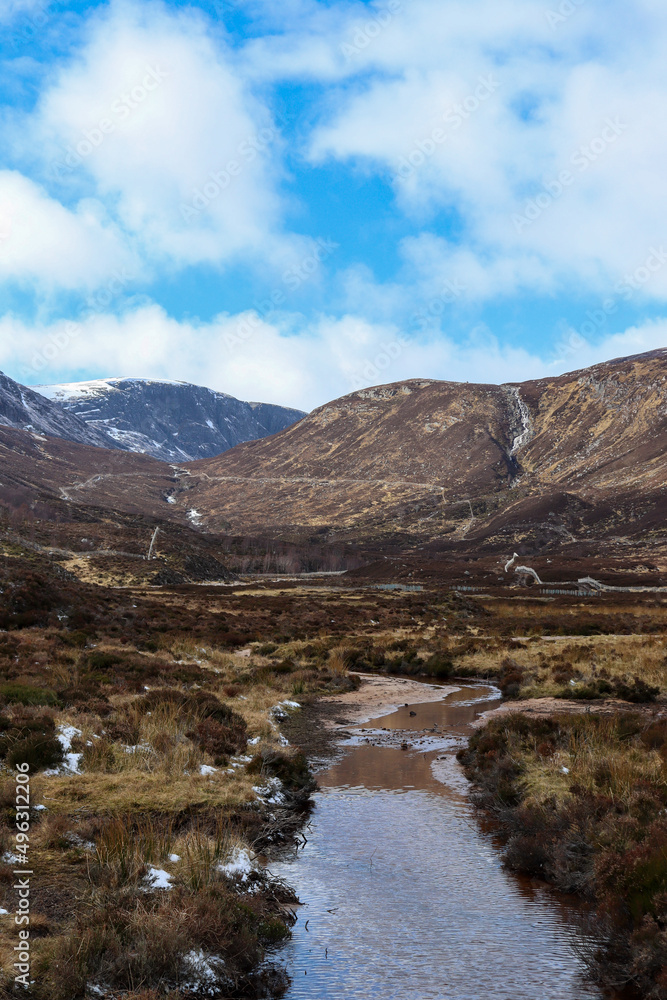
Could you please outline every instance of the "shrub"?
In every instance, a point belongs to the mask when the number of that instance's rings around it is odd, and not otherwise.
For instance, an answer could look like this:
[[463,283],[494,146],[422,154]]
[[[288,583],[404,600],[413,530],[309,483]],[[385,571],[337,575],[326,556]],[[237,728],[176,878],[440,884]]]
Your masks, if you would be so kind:
[[13,768],[20,763],[28,763],[33,773],[43,769],[54,768],[61,764],[64,758],[63,748],[57,739],[39,734],[33,734],[16,742],[7,753],[6,760],[8,765]]
[[96,690],[89,687],[76,686],[64,689],[60,693],[60,699],[63,705],[78,708],[91,714],[96,714],[102,717],[109,715],[113,710],[113,706],[105,697],[100,695]]
[[[511,868],[547,879],[563,891],[583,893],[596,904],[589,917],[595,947],[582,949],[596,976],[609,983],[634,980],[642,996],[663,1000],[667,997],[667,980],[656,989],[661,969],[667,965],[664,928],[667,923],[667,791],[664,780],[667,742],[667,721],[660,719],[648,724],[639,714],[579,714],[543,719],[514,714],[491,720],[485,729],[475,733],[460,757],[468,776],[477,782],[477,801],[493,810],[501,822],[507,845],[505,860]],[[560,755],[566,755],[572,774],[563,780]]]
[[622,681],[617,681],[615,685],[617,697],[630,702],[636,703],[651,702],[655,701],[660,692],[660,687],[649,685],[640,678],[635,675],[632,685]]
[[633,703],[643,703],[655,701],[660,692],[660,688],[649,685],[640,678],[635,677],[631,683],[619,679],[609,680],[604,678],[592,679],[566,688],[558,693],[557,697],[578,700],[596,700],[608,697],[615,697]]
[[184,692],[169,688],[154,689],[143,697],[136,705],[138,711],[144,714],[165,705],[173,705],[180,709],[184,716],[190,715],[202,719],[209,718],[226,725],[246,727],[243,718],[212,694],[204,691]]
[[441,653],[434,653],[423,665],[422,670],[425,675],[441,679],[447,679],[452,676],[454,669],[454,665],[451,657]]
[[101,739],[93,741],[91,746],[86,746],[83,751],[82,762],[82,770],[86,772],[115,773],[121,770],[126,761],[122,753],[112,741],[106,737]]
[[520,664],[510,657],[506,657],[501,664],[501,671],[498,680],[501,691],[504,697],[509,698],[513,698],[519,695],[524,676],[524,671]]
[[64,632],[59,635],[60,641],[64,644],[76,648],[84,648],[87,644],[89,640],[89,636],[85,632],[76,630],[69,632]]
[[104,671],[118,664],[122,664],[127,658],[124,654],[116,652],[110,652],[95,650],[88,655],[88,663],[90,668],[95,671]]
[[306,758],[300,751],[289,756],[281,752],[266,750],[255,756],[247,766],[248,773],[259,774],[265,777],[278,777],[286,790],[293,796],[296,801],[306,801],[316,786]]
[[14,682],[8,682],[0,686],[0,697],[6,704],[18,704],[40,706],[54,706],[58,704],[59,700],[55,692],[51,690]]
[[13,768],[20,763],[29,763],[32,773],[47,768],[57,767],[62,761],[64,756],[62,746],[55,736],[55,722],[49,714],[31,715],[25,713],[11,718],[0,714],[0,754],[5,758],[7,765]]
[[294,669],[294,661],[290,659],[286,658],[272,666],[273,672],[277,674],[290,674]]
[[614,690],[610,682],[603,679],[601,680],[592,680],[572,686],[567,687],[563,691],[558,693],[557,697],[564,698],[570,698],[576,700],[595,700],[611,696]]
[[187,733],[188,738],[192,739],[203,751],[211,756],[216,764],[224,764],[227,757],[244,749],[246,745],[246,731],[245,724],[233,726],[225,725],[210,717],[200,721],[195,728]]

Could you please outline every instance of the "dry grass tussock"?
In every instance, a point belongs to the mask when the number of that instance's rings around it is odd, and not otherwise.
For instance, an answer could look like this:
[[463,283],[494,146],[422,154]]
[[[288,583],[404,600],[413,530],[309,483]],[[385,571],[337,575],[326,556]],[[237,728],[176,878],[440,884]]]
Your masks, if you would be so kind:
[[667,998],[667,724],[664,716],[626,713],[604,716],[593,713],[534,719],[517,713],[497,718],[473,736],[469,748],[460,755],[469,776],[477,784],[479,802],[496,813],[507,840],[506,859],[509,867],[550,880],[565,891],[582,893],[595,904],[592,930],[600,945],[584,951],[594,973],[610,986],[632,982],[643,996],[660,1000]]
[[[19,760],[31,761],[32,800],[47,809],[34,815],[32,827],[34,994],[39,1000],[77,1000],[94,984],[111,998],[124,993],[145,1000],[189,988],[194,995],[204,979],[220,995],[280,995],[285,979],[279,968],[261,963],[267,948],[289,934],[290,916],[283,903],[292,898],[285,888],[249,862],[257,845],[284,834],[273,804],[273,820],[253,789],[279,776],[285,799],[283,810],[287,830],[307,803],[312,781],[299,754],[282,744],[274,710],[280,702],[293,700],[296,687],[303,700],[321,691],[344,690],[351,686],[342,660],[319,666],[305,656],[237,655],[208,643],[161,637],[152,651],[103,641],[93,645],[66,646],[53,634],[33,631],[12,634],[6,645],[0,716],[0,849],[11,849],[14,819],[12,767]],[[0,864],[0,905],[13,910],[11,866]],[[13,928],[0,926],[0,954],[10,969]],[[0,996],[9,994],[9,978],[0,981]]]
[[534,638],[524,642],[480,642],[455,657],[455,670],[467,675],[487,676],[499,681],[506,695],[513,698],[558,697],[591,700],[609,697],[635,702],[650,701],[667,694],[667,646],[663,636],[601,636],[557,639]]

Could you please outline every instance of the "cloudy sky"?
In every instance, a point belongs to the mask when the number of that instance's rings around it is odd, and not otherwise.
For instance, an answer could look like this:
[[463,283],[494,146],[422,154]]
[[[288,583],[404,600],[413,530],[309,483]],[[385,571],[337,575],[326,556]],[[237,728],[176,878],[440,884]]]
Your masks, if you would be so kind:
[[657,0],[377,0],[226,0],[188,4],[122,0],[106,3],[0,0],[2,122],[0,132],[0,369],[27,385],[123,375],[190,380],[240,396],[309,408],[362,386],[417,376],[500,383],[572,370],[589,363],[667,345],[667,5]]

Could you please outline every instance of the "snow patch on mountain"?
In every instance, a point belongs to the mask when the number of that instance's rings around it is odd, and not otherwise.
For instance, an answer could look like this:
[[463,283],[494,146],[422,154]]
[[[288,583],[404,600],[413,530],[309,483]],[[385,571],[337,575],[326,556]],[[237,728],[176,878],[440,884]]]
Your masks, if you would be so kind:
[[217,455],[243,442],[269,436],[291,425],[306,415],[301,411],[266,403],[249,403],[208,388],[171,380],[114,377],[74,383],[36,386],[36,391],[82,421],[112,443],[107,446],[145,454],[167,461],[188,461]]
[[31,388],[21,385],[0,372],[0,426],[14,428],[48,436],[61,438],[92,446],[112,448],[119,447],[102,433],[62,407]]

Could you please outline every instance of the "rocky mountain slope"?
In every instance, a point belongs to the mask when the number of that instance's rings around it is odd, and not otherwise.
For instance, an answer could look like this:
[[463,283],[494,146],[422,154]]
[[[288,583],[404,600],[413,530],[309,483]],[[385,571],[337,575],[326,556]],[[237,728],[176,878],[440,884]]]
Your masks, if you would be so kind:
[[99,450],[0,428],[0,483],[31,495],[50,495],[72,504],[141,513],[214,534],[270,536],[302,543],[348,541],[379,553],[401,552],[450,553],[461,559],[487,555],[495,563],[516,551],[550,558],[621,559],[623,565],[667,565],[667,350],[617,360],[558,377],[502,386],[415,380],[358,391],[326,405],[276,435],[240,445],[214,458],[169,464],[144,456]]
[[113,378],[95,381],[35,387],[36,391],[58,404],[89,427],[112,441],[114,446],[125,450],[144,453],[165,461],[185,461],[214,456],[240,443],[274,434],[301,419],[305,414],[301,411],[271,404],[243,402],[229,395],[188,383],[134,378]]
[[226,522],[245,530],[264,525],[283,533],[305,531],[363,533],[377,536],[406,531],[416,536],[467,538],[542,533],[545,538],[573,538],[587,521],[593,530],[624,535],[630,530],[662,531],[667,492],[667,349],[602,364],[555,378],[501,386],[415,380],[356,392],[319,408],[295,426],[270,439],[244,444],[210,461],[189,465],[190,497],[210,525]]
[[85,422],[35,391],[19,384],[0,372],[0,426],[33,431],[37,433],[71,440],[88,445],[115,448],[115,444],[96,428],[87,426]]
[[90,447],[64,439],[0,426],[0,502],[16,507],[20,502],[28,506],[53,499],[80,506],[94,506],[108,510],[153,516],[166,514],[169,520],[188,522],[188,509],[181,506],[178,510],[166,501],[179,482],[170,466],[151,457],[105,448]]

